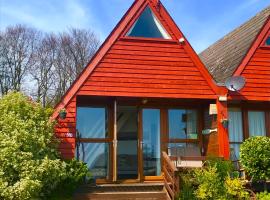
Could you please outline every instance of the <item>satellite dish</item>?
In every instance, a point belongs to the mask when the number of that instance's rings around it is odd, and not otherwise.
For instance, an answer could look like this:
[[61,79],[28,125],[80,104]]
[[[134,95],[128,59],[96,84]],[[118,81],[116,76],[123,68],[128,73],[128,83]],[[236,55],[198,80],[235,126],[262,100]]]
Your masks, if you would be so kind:
[[228,78],[225,83],[227,89],[231,91],[240,91],[244,86],[246,82],[245,78],[241,76],[235,76]]

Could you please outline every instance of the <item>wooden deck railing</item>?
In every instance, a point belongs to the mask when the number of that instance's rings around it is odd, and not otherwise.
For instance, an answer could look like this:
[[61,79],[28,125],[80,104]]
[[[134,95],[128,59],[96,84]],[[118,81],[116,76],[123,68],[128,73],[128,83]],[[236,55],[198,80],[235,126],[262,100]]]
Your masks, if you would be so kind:
[[166,152],[162,152],[163,162],[164,181],[165,187],[169,196],[170,196],[171,200],[174,200],[179,191],[179,177],[177,171],[178,171],[176,167]]

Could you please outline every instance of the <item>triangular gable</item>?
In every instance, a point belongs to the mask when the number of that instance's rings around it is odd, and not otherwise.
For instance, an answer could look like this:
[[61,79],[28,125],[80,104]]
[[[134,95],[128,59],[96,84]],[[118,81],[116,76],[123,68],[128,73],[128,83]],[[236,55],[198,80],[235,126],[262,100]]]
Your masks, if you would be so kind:
[[261,30],[257,36],[245,57],[239,66],[234,73],[234,76],[238,76],[240,75],[246,78],[246,82],[245,86],[239,93],[231,92],[230,93],[231,98],[235,99],[252,100],[261,100],[270,101],[270,75],[269,71],[270,63],[270,46],[267,46],[266,43],[267,38],[270,36],[270,16],[269,16]]
[[[56,118],[60,110],[67,105],[76,94],[84,94],[83,88],[89,87],[84,83],[88,83],[90,74],[93,80],[99,78],[99,80],[106,78],[107,74],[114,73],[110,78],[111,81],[116,76],[122,78],[117,72],[128,74],[129,71],[135,69],[120,69],[116,67],[120,63],[111,63],[108,67],[108,62],[120,60],[122,62],[126,62],[126,58],[131,58],[132,55],[122,55],[128,47],[134,49],[132,45],[135,40],[131,41],[125,40],[125,33],[127,33],[138,17],[148,5],[150,7],[168,33],[171,37],[170,42],[161,40],[157,44],[148,43],[146,39],[141,41],[141,45],[150,49],[149,56],[145,55],[137,55],[136,59],[144,58],[137,64],[132,65],[139,68],[136,70],[143,75],[144,71],[150,69],[155,63],[157,68],[167,67],[170,71],[166,72],[170,78],[169,80],[163,80],[165,70],[161,70],[159,75],[155,70],[153,75],[145,75],[144,80],[148,80],[154,76],[155,77],[164,81],[164,84],[168,83],[172,83],[175,85],[186,84],[178,88],[170,88],[165,90],[170,94],[176,94],[186,90],[184,96],[178,95],[177,98],[206,98],[215,99],[218,89],[208,72],[200,60],[198,56],[192,48],[166,10],[160,2],[156,0],[136,0],[100,48],[96,54],[86,67],[81,74],[69,89],[63,97],[60,103],[55,107],[55,111],[52,117],[54,119]],[[102,94],[109,94],[117,96],[118,93],[112,90],[115,83],[111,83],[112,86],[102,86]],[[156,52],[160,46],[163,50],[162,55],[155,57],[155,60],[151,60],[151,52]],[[196,95],[188,85],[193,85],[200,94]],[[135,87],[131,91],[138,91],[135,95],[140,96],[141,93]],[[158,84],[157,88],[151,89],[154,91],[162,90]],[[98,86],[89,86],[91,90],[95,90]],[[93,95],[99,95],[101,92],[93,91]],[[169,62],[164,58],[167,54],[170,58]],[[187,74],[182,80],[178,80],[180,76]],[[120,48],[123,42],[125,42],[125,49]],[[176,72],[180,68],[187,71]],[[115,55],[110,51],[119,52]],[[145,66],[145,69],[139,69],[141,66]],[[111,73],[105,74],[105,69]],[[194,80],[189,80],[190,76],[194,78]],[[141,47],[135,47],[139,51]],[[134,63],[126,63],[130,66]],[[149,91],[145,89],[145,93],[149,93]],[[152,97],[158,97],[155,93]],[[152,37],[149,41],[154,41]],[[173,52],[169,49],[174,48]],[[137,75],[131,74],[131,77]],[[180,38],[182,41],[178,42]],[[100,69],[96,67],[99,65]],[[172,77],[175,73],[175,77]],[[165,51],[167,48],[168,52]]]

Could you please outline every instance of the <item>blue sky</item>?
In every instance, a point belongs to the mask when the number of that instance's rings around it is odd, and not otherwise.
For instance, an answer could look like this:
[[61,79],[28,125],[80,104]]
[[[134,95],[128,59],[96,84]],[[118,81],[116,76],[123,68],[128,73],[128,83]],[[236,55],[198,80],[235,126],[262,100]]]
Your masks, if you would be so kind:
[[[0,27],[2,31],[6,26],[20,23],[29,25],[48,32],[61,32],[70,27],[87,28],[95,31],[99,38],[103,41],[121,18],[125,12],[133,2],[135,0],[0,0]],[[261,10],[270,5],[270,0],[161,0],[191,44],[198,53],[220,38],[253,16]]]

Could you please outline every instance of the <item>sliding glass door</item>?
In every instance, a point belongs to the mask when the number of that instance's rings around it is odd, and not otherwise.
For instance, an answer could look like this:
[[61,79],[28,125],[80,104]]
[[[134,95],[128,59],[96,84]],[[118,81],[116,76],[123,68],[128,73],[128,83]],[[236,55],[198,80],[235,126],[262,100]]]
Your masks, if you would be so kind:
[[158,109],[142,109],[142,137],[141,143],[143,163],[142,164],[142,169],[143,177],[152,176],[160,176],[161,174],[161,155],[160,134],[160,110]]
[[117,139],[118,143],[117,148],[117,180],[138,179],[138,111],[137,107],[133,106],[117,106]]

